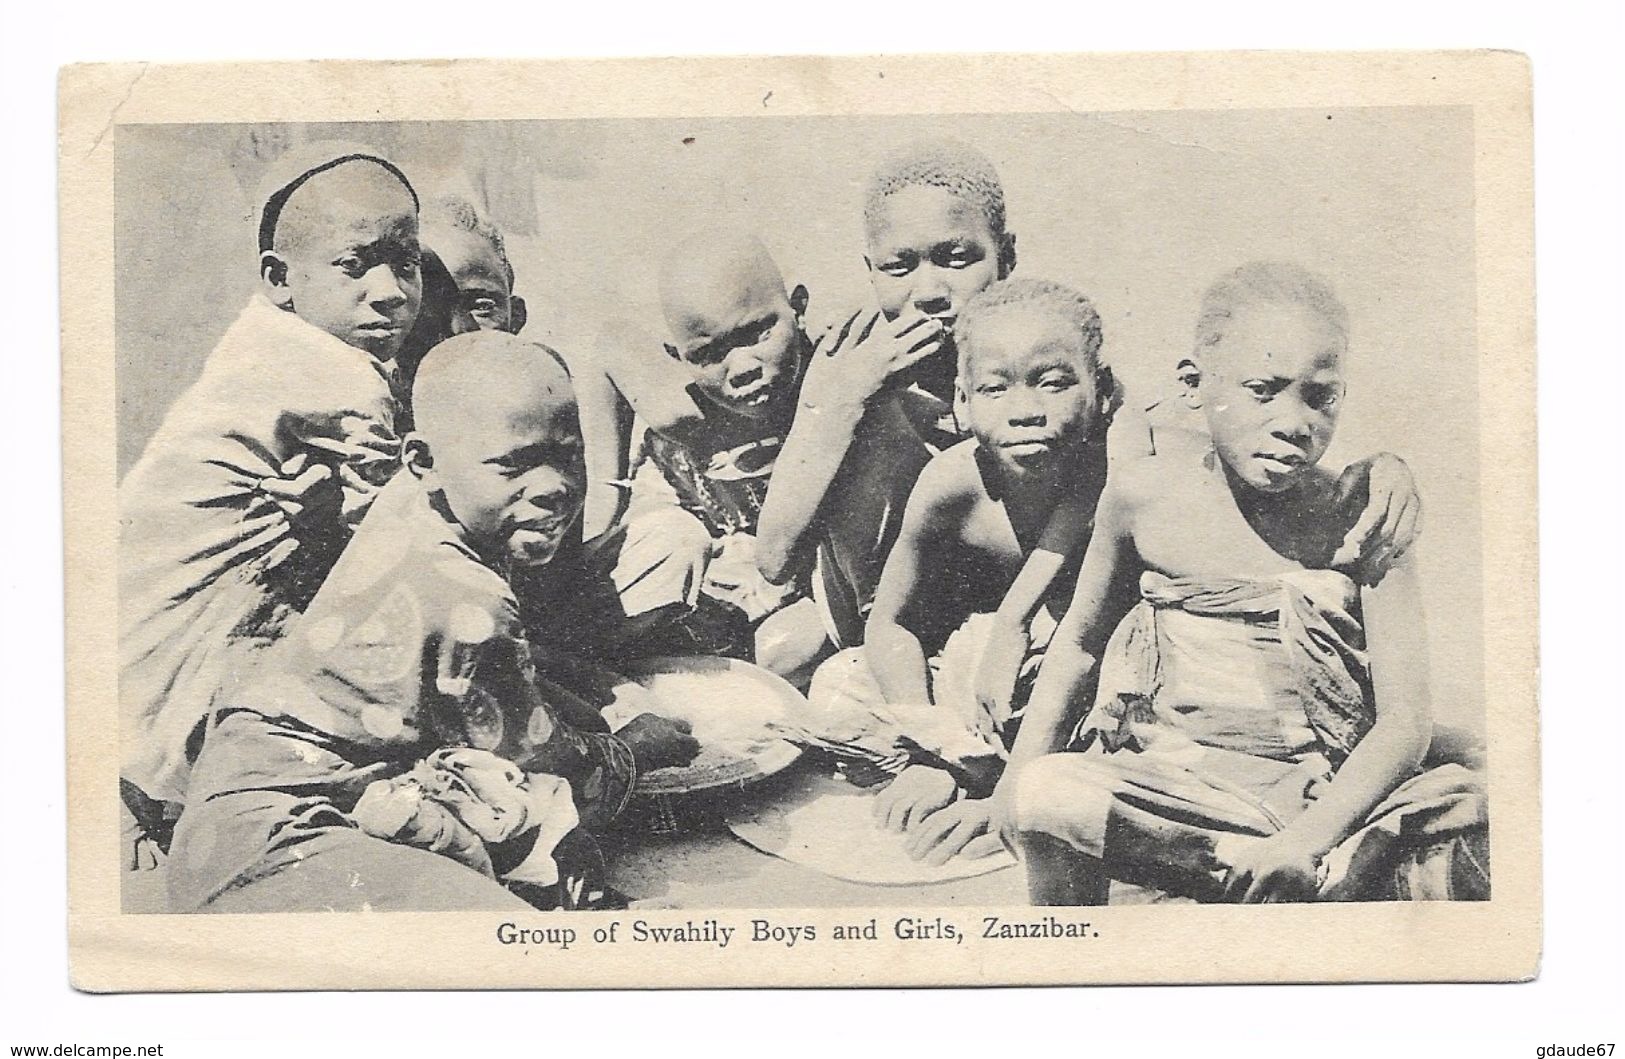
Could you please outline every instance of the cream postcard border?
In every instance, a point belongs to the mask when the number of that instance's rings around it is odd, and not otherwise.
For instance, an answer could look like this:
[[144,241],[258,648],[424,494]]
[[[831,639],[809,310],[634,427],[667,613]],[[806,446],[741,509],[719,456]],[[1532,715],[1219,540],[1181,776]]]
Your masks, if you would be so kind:
[[[63,69],[58,90],[67,620],[67,752],[70,964],[73,985],[91,991],[407,988],[521,988],[845,986],[1202,982],[1514,980],[1535,975],[1541,947],[1532,136],[1530,68],[1526,57],[1503,52],[1243,53],[837,57],[565,61],[339,62],[76,66]],[[1485,645],[1494,896],[1490,903],[1215,907],[1145,906],[1081,910],[1096,938],[986,942],[977,937],[981,912],[1038,919],[1046,909],[777,909],[760,916],[821,927],[816,944],[646,945],[625,940],[630,919],[669,925],[710,916],[749,930],[750,910],[540,914],[521,926],[573,926],[579,939],[569,950],[498,944],[500,916],[481,913],[215,916],[121,915],[118,870],[114,315],[114,145],[119,125],[137,123],[918,114],[1412,105],[1473,106]],[[890,923],[906,915],[949,919],[973,935],[961,944],[892,940]],[[881,920],[879,942],[826,940],[833,924]],[[620,943],[592,943],[592,932],[622,919]]]

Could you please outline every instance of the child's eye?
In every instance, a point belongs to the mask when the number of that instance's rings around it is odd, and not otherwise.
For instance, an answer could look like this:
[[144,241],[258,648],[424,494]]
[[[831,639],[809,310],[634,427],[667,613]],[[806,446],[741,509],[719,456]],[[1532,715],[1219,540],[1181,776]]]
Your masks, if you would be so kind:
[[1341,387],[1333,385],[1321,385],[1308,388],[1305,394],[1305,401],[1310,407],[1320,411],[1329,411],[1337,405],[1341,397]]
[[908,275],[917,267],[918,261],[911,256],[901,256],[884,261],[877,269],[885,274],[898,277]]
[[981,395],[992,397],[998,397],[1005,393],[1008,388],[1005,384],[983,384],[977,388],[977,393]]
[[774,331],[777,325],[777,320],[764,323],[753,335],[750,340],[750,345],[758,345],[767,339]]
[[338,259],[335,264],[350,276],[358,278],[366,273],[366,263],[355,255],[347,255]]
[[1262,380],[1248,380],[1241,384],[1247,391],[1260,400],[1267,400],[1274,396],[1276,389],[1270,382]]

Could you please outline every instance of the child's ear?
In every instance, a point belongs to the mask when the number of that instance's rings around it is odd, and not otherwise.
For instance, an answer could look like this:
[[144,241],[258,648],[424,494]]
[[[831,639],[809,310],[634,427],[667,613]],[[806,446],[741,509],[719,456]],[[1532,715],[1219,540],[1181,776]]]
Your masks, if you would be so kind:
[[1096,385],[1099,414],[1105,421],[1110,422],[1122,405],[1122,391],[1116,382],[1114,373],[1110,367],[1102,365],[1096,372]]
[[951,410],[958,433],[962,435],[968,435],[970,431],[970,419],[968,409],[968,395],[964,388],[963,381],[956,377],[954,385],[954,396]]
[[510,302],[508,334],[518,334],[528,320],[528,310],[524,298],[519,296],[511,296]]
[[260,263],[260,273],[263,287],[268,298],[281,308],[291,311],[293,307],[292,291],[288,284],[288,262],[274,251],[266,251],[261,254]]
[[797,284],[790,293],[789,302],[798,322],[803,319],[810,300],[810,295],[805,285]]
[[1200,409],[1202,405],[1200,389],[1201,371],[1193,358],[1187,357],[1180,360],[1176,368],[1176,376],[1180,385],[1180,395],[1182,402],[1192,409]]
[[434,474],[432,452],[426,439],[419,433],[409,432],[402,442],[402,462],[405,468],[419,480],[432,487]]
[[1000,279],[1008,278],[1015,268],[1017,262],[1016,243],[1016,234],[1008,232],[1003,234],[1000,240],[998,256],[999,271],[998,275]]

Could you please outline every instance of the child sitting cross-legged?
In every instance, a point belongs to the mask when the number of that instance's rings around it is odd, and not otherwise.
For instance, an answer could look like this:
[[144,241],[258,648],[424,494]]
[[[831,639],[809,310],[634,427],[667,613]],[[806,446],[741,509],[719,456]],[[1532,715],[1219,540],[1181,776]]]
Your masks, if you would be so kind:
[[997,826],[1025,860],[1032,898],[1039,904],[1104,904],[1113,879],[1203,901],[1379,900],[1488,897],[1485,795],[1475,775],[1459,763],[1425,766],[1433,730],[1417,572],[1402,560],[1372,589],[1366,571],[1334,558],[1357,515],[1340,497],[1337,475],[1319,466],[1343,408],[1348,313],[1324,281],[1293,265],[1255,262],[1219,279],[1202,301],[1188,399],[1205,417],[1212,448],[1205,454],[1180,450],[1114,464],[1070,607],[1051,642],[1004,777],[994,798]]

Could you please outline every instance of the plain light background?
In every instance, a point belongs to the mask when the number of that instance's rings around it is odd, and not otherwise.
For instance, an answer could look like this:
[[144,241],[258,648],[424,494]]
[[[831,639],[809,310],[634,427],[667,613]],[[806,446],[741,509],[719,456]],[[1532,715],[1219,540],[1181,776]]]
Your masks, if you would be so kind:
[[650,356],[662,355],[655,263],[692,231],[722,222],[759,231],[788,280],[812,291],[811,322],[833,319],[872,301],[862,255],[865,182],[877,159],[907,143],[951,136],[984,152],[1001,172],[1009,228],[1017,234],[1018,274],[1064,281],[1091,296],[1103,316],[1106,353],[1135,406],[1172,394],[1173,366],[1189,351],[1201,292],[1220,274],[1252,258],[1296,260],[1329,278],[1350,309],[1349,395],[1328,467],[1381,450],[1397,452],[1413,465],[1428,516],[1418,552],[1428,621],[1436,715],[1447,722],[1477,726],[1483,718],[1480,523],[1473,250],[1473,139],[1469,107],[967,116],[408,123],[321,125],[149,125],[119,130],[115,171],[117,371],[120,467],[125,469],[256,285],[254,196],[265,166],[294,141],[340,137],[377,146],[404,167],[425,199],[450,191],[470,198],[502,228],[532,318],[525,332],[565,352],[628,342]]
[[[1534,1055],[1537,1045],[1617,1041],[1621,1035],[1620,799],[1621,693],[1614,665],[1622,642],[1617,404],[1621,227],[1620,13],[1616,4],[1547,3],[1514,11],[1483,5],[1372,1],[1357,7],[1146,5],[1061,12],[1040,4],[955,5],[677,6],[556,10],[497,4],[426,8],[287,3],[248,10],[198,3],[156,8],[94,3],[30,8],[8,15],[4,54],[7,137],[5,294],[10,345],[0,422],[14,496],[4,523],[4,662],[10,671],[4,901],[0,905],[0,1044],[167,1042],[169,1056],[536,1054],[716,1054],[733,1048],[824,1052],[948,1043],[954,1049],[1225,1055],[1369,1055],[1373,1041],[1388,1055]],[[53,98],[55,66],[80,60],[736,53],[1395,46],[1516,48],[1531,53],[1535,65],[1542,449],[1542,618],[1546,952],[1541,979],[1529,985],[1007,990],[970,993],[341,995],[99,998],[73,994],[66,984],[62,790],[61,541],[57,393]],[[1359,945],[1359,938],[1281,938],[1283,945]]]

